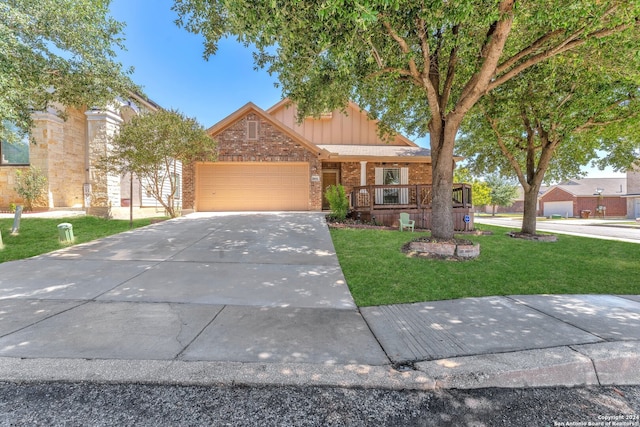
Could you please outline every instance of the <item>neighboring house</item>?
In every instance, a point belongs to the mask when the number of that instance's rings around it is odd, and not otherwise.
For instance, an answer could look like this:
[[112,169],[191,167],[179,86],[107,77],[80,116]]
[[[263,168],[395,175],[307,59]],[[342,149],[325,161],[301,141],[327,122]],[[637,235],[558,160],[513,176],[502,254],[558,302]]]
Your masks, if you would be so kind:
[[119,129],[120,125],[142,110],[153,111],[161,108],[151,101],[140,96],[132,95],[132,100],[114,103],[111,108],[104,110],[90,109],[85,111],[66,107],[67,120],[59,117],[54,110],[33,113],[34,126],[31,132],[31,142],[27,139],[16,145],[3,142],[0,146],[0,209],[7,210],[11,204],[19,204],[23,202],[14,189],[15,172],[33,166],[39,168],[47,178],[48,186],[46,208],[50,209],[69,208],[86,210],[88,214],[103,216],[127,216],[129,211],[123,206],[128,206],[132,198],[135,207],[156,209],[157,202],[147,197],[142,184],[135,178],[133,198],[130,192],[131,182],[130,178],[106,174],[95,167],[98,159],[107,152],[109,138]]
[[627,211],[627,178],[586,178],[569,180],[550,187],[540,198],[540,215],[547,217],[554,215],[560,215],[564,217],[574,217],[587,216],[587,212],[590,217],[627,217]]
[[626,175],[627,179],[627,194],[623,197],[626,199],[627,207],[627,217],[639,219],[640,217],[640,166],[635,166],[628,170]]
[[[512,205],[508,206],[496,206],[495,214],[501,213],[520,214],[524,213],[524,191],[521,185],[518,185],[517,189],[518,193],[517,197],[514,200]],[[545,186],[541,186],[538,195],[537,212],[540,208],[539,203],[539,198],[547,191],[549,187]],[[493,213],[493,206],[487,205],[483,207],[476,207],[482,209],[476,211],[483,211],[484,213],[491,214]]]
[[[422,227],[429,224],[424,206],[418,206],[418,185],[431,188],[431,160],[430,151],[417,145],[402,135],[396,135],[387,141],[380,138],[377,131],[377,122],[372,120],[355,103],[349,103],[344,113],[337,109],[318,118],[306,118],[300,123],[296,122],[297,108],[285,99],[265,111],[250,102],[210,128],[207,132],[219,142],[217,162],[197,162],[183,169],[183,208],[199,211],[318,211],[329,208],[323,192],[331,184],[342,184],[351,198],[353,206],[362,211],[363,216],[373,215],[371,207],[387,209],[378,213],[377,221],[391,224],[397,220],[399,210],[413,209],[412,214]],[[366,194],[366,207],[359,204]]]

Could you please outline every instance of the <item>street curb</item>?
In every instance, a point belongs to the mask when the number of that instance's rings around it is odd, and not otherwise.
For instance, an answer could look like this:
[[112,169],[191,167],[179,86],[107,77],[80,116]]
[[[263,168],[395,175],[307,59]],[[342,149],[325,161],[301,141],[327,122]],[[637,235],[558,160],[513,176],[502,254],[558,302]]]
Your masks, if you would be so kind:
[[203,386],[306,386],[430,391],[447,389],[565,387],[611,385],[640,385],[640,342],[630,341],[578,345],[504,353],[457,357],[415,363],[415,370],[399,371],[390,366],[283,363],[260,363],[144,360],[30,359],[0,357],[0,381],[21,383],[28,382],[77,382]]
[[636,385],[640,384],[640,342],[636,341],[625,341],[621,342],[612,342],[592,344],[576,345],[570,347],[588,357],[592,360],[601,385]]
[[323,386],[400,390],[435,390],[435,381],[419,371],[398,371],[389,366],[312,364],[296,363],[273,364],[230,362],[188,362],[184,361],[134,360],[38,359],[27,359],[0,357],[0,381],[23,383],[24,382],[66,382],[127,383],[171,385],[216,386]]
[[591,360],[586,356],[568,347],[557,347],[557,348],[529,350],[506,353],[458,357],[417,363],[416,368],[435,379],[437,388],[446,388],[468,389],[493,387],[504,388],[519,388],[565,386],[599,385],[598,377]]

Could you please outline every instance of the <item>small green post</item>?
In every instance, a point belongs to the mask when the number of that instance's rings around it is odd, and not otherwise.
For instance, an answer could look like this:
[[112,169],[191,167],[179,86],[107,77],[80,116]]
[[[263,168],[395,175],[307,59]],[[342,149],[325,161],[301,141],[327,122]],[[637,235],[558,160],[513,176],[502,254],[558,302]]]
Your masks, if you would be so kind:
[[73,231],[73,227],[72,224],[68,223],[62,223],[57,226],[59,233],[59,239],[61,243],[72,243],[74,239]]

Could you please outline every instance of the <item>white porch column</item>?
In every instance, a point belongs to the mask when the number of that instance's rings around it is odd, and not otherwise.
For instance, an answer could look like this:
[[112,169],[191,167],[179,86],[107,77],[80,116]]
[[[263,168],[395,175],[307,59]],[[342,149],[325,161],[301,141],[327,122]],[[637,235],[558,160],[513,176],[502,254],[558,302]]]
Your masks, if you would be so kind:
[[360,184],[361,186],[365,186],[367,185],[367,181],[366,170],[367,161],[362,161],[360,162],[361,168],[361,175]]

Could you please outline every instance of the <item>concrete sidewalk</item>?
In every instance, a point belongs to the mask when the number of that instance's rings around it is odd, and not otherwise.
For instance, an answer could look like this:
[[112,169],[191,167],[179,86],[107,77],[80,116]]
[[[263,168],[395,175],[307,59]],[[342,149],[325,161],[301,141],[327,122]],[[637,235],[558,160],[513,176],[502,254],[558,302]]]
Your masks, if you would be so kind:
[[411,389],[607,384],[640,384],[640,297],[599,295],[490,297],[357,309],[347,288],[322,214],[312,213],[191,215],[30,259],[0,264],[0,381],[86,381],[203,384],[302,384]]

